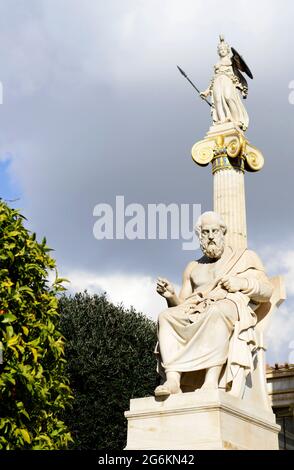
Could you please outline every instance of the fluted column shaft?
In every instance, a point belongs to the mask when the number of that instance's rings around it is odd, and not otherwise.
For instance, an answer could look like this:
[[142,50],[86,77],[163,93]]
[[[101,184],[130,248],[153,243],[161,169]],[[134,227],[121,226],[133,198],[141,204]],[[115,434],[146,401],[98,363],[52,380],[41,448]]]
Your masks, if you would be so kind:
[[235,248],[243,248],[247,247],[246,211],[245,199],[244,176],[244,172],[237,168],[233,168],[219,169],[214,172],[214,211],[220,214],[226,223],[228,228],[226,239],[227,244]]

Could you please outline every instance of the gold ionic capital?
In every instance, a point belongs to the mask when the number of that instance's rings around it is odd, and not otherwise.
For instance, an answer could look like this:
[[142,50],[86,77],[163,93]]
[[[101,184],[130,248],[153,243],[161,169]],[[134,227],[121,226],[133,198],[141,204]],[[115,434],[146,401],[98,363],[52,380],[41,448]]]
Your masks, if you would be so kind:
[[[213,136],[210,136],[194,144],[191,152],[193,161],[201,166],[207,166],[211,161],[213,166],[213,173],[219,169],[233,168],[251,172],[259,171],[264,166],[264,159],[262,154],[257,148],[250,144],[243,134],[235,130],[230,133]],[[216,163],[215,159],[223,158]]]

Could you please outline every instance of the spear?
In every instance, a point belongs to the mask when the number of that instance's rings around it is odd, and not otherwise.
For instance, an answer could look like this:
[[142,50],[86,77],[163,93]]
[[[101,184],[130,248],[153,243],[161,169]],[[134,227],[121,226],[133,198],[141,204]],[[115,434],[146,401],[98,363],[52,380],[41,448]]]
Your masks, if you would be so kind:
[[[177,67],[180,72],[190,83],[200,96],[200,91],[195,85],[189,78],[183,70],[178,66]],[[206,103],[211,107],[213,105],[205,98],[203,98]]]

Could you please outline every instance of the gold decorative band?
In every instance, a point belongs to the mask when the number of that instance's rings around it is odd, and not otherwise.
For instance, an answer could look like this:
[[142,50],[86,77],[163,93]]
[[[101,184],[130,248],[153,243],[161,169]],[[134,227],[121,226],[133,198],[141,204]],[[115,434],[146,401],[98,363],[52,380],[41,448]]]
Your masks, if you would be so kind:
[[245,171],[245,158],[244,156],[240,156],[235,158],[231,158],[226,155],[218,155],[213,158],[212,163],[212,172],[213,174],[218,171],[221,170],[229,170],[233,169],[238,170],[244,173]]

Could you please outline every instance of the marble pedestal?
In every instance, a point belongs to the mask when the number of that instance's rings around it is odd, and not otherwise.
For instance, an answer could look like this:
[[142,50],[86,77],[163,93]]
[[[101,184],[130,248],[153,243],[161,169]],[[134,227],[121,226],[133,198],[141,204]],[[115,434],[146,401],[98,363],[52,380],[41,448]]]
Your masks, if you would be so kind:
[[198,450],[205,449],[215,450],[220,449],[237,450],[278,449],[278,433],[280,428],[276,423],[273,411],[256,408],[253,403],[245,402],[220,390],[199,391],[171,396],[164,400],[160,400],[150,397],[130,400],[130,410],[125,413],[128,423],[128,434],[126,450],[141,449],[170,449]]

